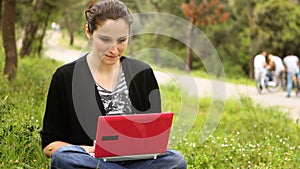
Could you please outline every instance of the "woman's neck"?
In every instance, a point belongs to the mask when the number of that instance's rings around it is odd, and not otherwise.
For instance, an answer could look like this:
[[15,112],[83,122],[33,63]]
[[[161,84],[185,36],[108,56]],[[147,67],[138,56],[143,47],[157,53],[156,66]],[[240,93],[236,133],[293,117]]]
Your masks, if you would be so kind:
[[87,61],[90,69],[95,81],[100,85],[106,89],[111,91],[115,88],[119,81],[119,77],[121,72],[121,63],[120,61],[114,64],[110,65],[104,64],[101,62],[101,58],[93,56],[94,55],[90,54],[87,57]]
[[87,57],[87,61],[89,66],[91,70],[91,71],[95,73],[95,72],[108,73],[108,74],[112,73],[116,71],[119,71],[121,64],[121,62],[120,61],[116,63],[111,65],[105,64],[104,64],[101,62],[101,58],[96,56],[92,54],[88,54]]

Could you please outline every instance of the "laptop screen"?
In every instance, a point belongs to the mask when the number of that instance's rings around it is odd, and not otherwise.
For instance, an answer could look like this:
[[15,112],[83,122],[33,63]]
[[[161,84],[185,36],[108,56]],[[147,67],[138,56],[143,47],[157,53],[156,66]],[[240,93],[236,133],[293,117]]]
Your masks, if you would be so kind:
[[104,116],[99,116],[98,121],[96,138],[95,155],[96,158],[105,158],[114,157],[131,156],[151,154],[159,154],[164,153],[167,149],[168,142],[173,118],[173,112],[168,112],[164,113],[156,113],[144,114],[126,115]]

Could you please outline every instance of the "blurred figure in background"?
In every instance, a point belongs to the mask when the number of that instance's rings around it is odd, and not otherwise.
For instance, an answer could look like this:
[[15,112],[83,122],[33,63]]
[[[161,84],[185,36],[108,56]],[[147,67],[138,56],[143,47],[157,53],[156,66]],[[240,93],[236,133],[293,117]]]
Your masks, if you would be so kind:
[[268,56],[269,64],[271,69],[274,70],[274,74],[276,82],[280,82],[277,80],[280,80],[284,73],[284,68],[285,70],[283,62],[281,58],[272,54],[269,54]]
[[[287,74],[287,97],[289,97],[291,96],[291,92],[293,85],[293,78],[296,77],[297,77],[297,79],[296,83],[300,84],[299,69],[299,58],[291,52],[290,51],[286,57],[285,57],[283,61],[286,68]],[[298,86],[299,85],[295,86],[298,87]]]
[[262,51],[262,52],[254,57],[254,66],[255,80],[256,84],[259,84],[259,91],[257,91],[261,94],[265,92],[265,86],[264,81],[266,77],[267,70],[269,67],[267,63],[266,62],[266,51]]

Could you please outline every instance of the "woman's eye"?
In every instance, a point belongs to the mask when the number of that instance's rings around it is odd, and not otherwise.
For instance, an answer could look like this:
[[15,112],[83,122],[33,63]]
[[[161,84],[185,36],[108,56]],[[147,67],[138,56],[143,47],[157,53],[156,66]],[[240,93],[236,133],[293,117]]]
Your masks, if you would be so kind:
[[120,39],[119,38],[118,43],[121,43],[127,40],[127,38],[122,38],[124,39]]
[[100,38],[101,40],[102,41],[106,43],[112,42],[111,41],[111,40],[107,38]]

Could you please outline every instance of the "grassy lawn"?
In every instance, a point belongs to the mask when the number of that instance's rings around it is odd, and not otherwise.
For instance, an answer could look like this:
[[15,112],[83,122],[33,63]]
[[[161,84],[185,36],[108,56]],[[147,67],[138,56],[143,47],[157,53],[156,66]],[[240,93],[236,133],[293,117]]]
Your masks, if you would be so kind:
[[[246,85],[255,86],[255,84],[254,80],[252,80],[247,77],[228,77],[225,73],[226,82],[236,84]],[[208,78],[209,78],[208,74],[205,71],[201,70],[194,70],[196,71],[192,71],[192,72],[195,77]]]
[[[196,102],[200,105],[197,114],[196,122],[185,138],[178,137],[178,143],[172,146],[174,149],[178,150],[184,154],[187,160],[189,169],[213,168],[300,168],[300,129],[299,125],[292,123],[289,118],[277,109],[273,108],[265,108],[256,104],[246,96],[236,100],[227,100],[225,106],[222,117],[215,131],[205,140],[200,140],[201,131],[209,111],[211,104],[211,98],[203,98],[199,100],[194,100],[189,102]],[[0,115],[2,122],[0,129],[0,168],[49,168],[49,159],[45,158],[41,150],[39,132],[41,129],[47,92],[52,73],[61,64],[48,59],[30,58],[23,59],[19,61],[18,74],[16,80],[12,82],[8,82],[2,74],[4,59],[1,54],[0,60],[2,64],[0,64]],[[166,86],[161,86],[165,97],[165,110],[171,110],[177,113],[182,111],[180,106],[182,102],[181,93],[171,85]]]

